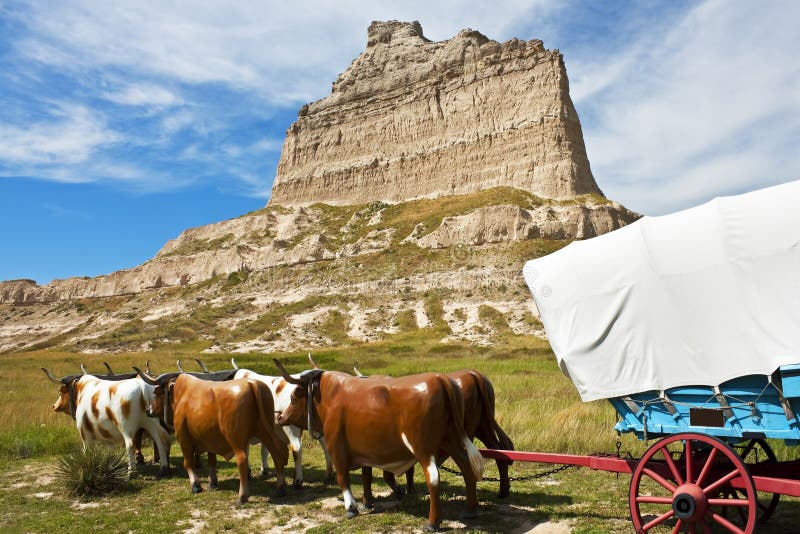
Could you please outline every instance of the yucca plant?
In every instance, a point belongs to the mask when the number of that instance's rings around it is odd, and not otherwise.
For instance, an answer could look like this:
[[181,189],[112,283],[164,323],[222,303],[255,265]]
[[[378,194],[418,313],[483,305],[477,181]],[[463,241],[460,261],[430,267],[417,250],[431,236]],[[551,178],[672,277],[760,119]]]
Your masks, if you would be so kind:
[[64,454],[57,462],[57,476],[62,485],[67,489],[70,495],[80,497],[89,497],[101,495],[116,491],[123,491],[130,487],[127,458],[120,450],[104,446],[90,446],[85,449],[80,448]]

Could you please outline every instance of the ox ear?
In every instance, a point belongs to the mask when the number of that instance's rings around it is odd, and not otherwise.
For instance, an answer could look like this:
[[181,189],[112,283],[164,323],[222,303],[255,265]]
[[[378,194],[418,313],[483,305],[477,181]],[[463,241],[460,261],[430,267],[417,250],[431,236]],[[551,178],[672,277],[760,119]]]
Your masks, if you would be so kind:
[[285,369],[281,363],[277,358],[272,359],[276,365],[279,369],[284,379],[288,382],[292,384],[299,385],[302,383],[301,380],[291,377],[289,373]]
[[194,358],[194,360],[200,367],[203,371],[203,372],[208,373],[210,372],[206,366],[203,361],[198,358]]
[[156,386],[160,385],[158,381],[153,379],[142,371],[137,367],[134,366],[133,368],[142,380],[146,383],[150,385]]
[[310,352],[308,354],[308,359],[313,369],[320,369],[319,367],[313,359]]
[[110,366],[107,362],[103,362],[104,365],[108,371],[110,375],[114,375],[115,374]]
[[231,361],[231,362],[233,369],[238,370],[239,368],[235,361],[235,360],[232,356]]
[[61,381],[59,380],[54,376],[52,374],[48,369],[42,367],[41,370],[45,373],[49,380],[59,385],[63,385]]

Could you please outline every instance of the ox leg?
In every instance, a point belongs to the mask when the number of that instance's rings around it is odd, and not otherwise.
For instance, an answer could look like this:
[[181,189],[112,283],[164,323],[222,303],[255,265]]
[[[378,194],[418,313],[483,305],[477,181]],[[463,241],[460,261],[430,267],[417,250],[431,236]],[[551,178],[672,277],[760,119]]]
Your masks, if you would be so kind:
[[189,446],[179,437],[179,441],[183,456],[183,465],[189,477],[191,491],[194,495],[203,491],[198,477],[195,470],[195,452],[194,448]]
[[338,484],[343,493],[345,510],[347,519],[350,519],[358,515],[359,513],[356,501],[350,489],[350,477],[348,468],[342,469],[340,465],[336,470],[336,475]]
[[135,474],[137,462],[136,461],[135,447],[134,440],[133,436],[128,435],[127,433],[123,433],[123,437],[128,457],[128,472],[129,476]]
[[269,473],[268,465],[268,461],[269,455],[267,447],[261,444],[261,461],[260,476],[264,477],[264,478],[268,477],[268,471]]
[[401,500],[405,495],[405,491],[402,487],[398,485],[394,473],[387,471],[383,471],[383,478],[386,483],[392,491],[393,495],[396,499]]
[[[362,480],[363,492],[362,503],[367,508],[371,508],[374,503],[374,496],[372,492],[372,482],[373,478],[372,467],[367,466],[362,468]],[[384,472],[384,477],[386,476],[386,472]]]
[[500,498],[507,498],[510,494],[509,462],[502,460],[496,460],[500,481],[498,496]]
[[439,475],[436,463],[435,456],[425,459],[420,459],[420,464],[422,465],[430,497],[429,515],[428,522],[425,527],[425,530],[430,532],[438,530],[441,520],[441,508],[439,492]]
[[319,442],[322,447],[325,458],[326,464],[326,483],[331,483],[336,480],[334,472],[334,468],[333,463],[326,444],[325,439],[321,437],[319,440]]
[[291,449],[295,469],[294,473],[293,486],[297,489],[301,488],[303,483],[302,456],[302,434],[303,430],[294,426],[286,426],[281,428],[288,439],[290,449]]
[[[238,505],[242,505],[248,501],[249,497],[249,480],[248,482],[249,467],[247,455],[247,452],[243,450],[238,450],[235,454],[237,465],[239,471],[240,485],[238,498],[236,504]],[[209,464],[214,455],[209,454]]]
[[414,465],[406,472],[406,490],[407,494],[411,495],[416,493],[414,482]]
[[[465,484],[467,505],[466,509],[462,514],[462,519],[469,519],[477,517],[478,500],[477,499],[477,478],[473,470],[467,450],[465,446],[468,440],[465,435],[463,443],[457,443],[457,438],[449,437],[444,446],[445,452],[452,458],[459,468],[462,474]],[[479,454],[476,448],[474,454]]]
[[209,489],[214,490],[218,489],[217,464],[217,459],[216,454],[209,452],[208,455],[209,479]]
[[134,437],[134,444],[136,460],[136,465],[144,465],[145,461],[142,450],[143,444],[144,429],[139,429],[136,433]]
[[160,467],[157,477],[160,478],[167,475],[170,469],[169,464],[170,439],[168,433],[158,424],[152,424],[147,430],[153,439],[156,462],[158,460]]

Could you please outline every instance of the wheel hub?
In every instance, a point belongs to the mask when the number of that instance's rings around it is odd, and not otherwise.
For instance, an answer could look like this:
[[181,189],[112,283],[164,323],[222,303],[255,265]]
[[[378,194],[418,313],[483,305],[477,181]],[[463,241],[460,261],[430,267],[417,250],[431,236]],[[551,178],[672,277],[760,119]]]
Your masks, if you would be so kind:
[[685,521],[691,521],[696,518],[702,518],[708,505],[708,500],[703,492],[701,487],[695,484],[689,483],[681,486],[676,489],[673,495],[672,507],[676,517]]

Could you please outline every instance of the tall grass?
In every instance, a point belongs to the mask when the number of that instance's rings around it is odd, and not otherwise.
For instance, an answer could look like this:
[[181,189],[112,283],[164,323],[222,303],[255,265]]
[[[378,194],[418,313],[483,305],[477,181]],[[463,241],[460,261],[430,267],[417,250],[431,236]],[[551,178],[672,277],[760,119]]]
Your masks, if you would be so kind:
[[130,487],[128,476],[128,463],[125,455],[119,450],[99,445],[85,448],[80,447],[66,453],[59,458],[56,468],[56,476],[59,481],[67,490],[70,495],[81,497],[92,497],[125,490]]

